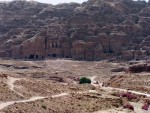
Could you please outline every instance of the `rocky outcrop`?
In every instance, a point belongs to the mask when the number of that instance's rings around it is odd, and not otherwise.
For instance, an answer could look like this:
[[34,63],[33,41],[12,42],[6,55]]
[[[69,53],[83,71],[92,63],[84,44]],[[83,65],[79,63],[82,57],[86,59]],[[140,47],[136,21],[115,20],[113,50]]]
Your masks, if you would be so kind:
[[137,60],[144,59],[146,56],[146,51],[142,50],[125,50],[127,51],[122,51],[122,58],[125,60],[130,60],[134,59]]
[[4,2],[0,3],[0,43],[1,41],[0,50],[0,57],[23,58],[37,59],[50,58],[70,58],[80,60],[97,60],[106,59],[117,56],[122,56],[123,59],[127,60],[138,59],[142,59],[150,53],[149,48],[149,43],[146,38],[149,37],[149,33],[150,27],[149,23],[150,15],[149,13],[150,5],[144,1],[122,0],[90,0],[81,4],[74,3],[53,5],[49,4],[44,4],[36,2],[32,2],[22,1],[15,0],[15,1],[3,3]]

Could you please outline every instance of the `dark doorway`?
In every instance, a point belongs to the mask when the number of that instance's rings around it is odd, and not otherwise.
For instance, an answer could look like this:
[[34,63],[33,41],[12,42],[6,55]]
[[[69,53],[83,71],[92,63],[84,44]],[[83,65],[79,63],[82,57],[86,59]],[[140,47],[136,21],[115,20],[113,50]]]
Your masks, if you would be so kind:
[[53,54],[52,57],[55,58],[58,56],[55,54]]
[[66,58],[69,58],[69,56],[66,56]]
[[58,48],[58,44],[56,43],[55,47],[56,45],[56,48]]
[[54,43],[52,43],[52,48],[54,48]]
[[34,55],[29,55],[29,59],[34,59]]
[[38,55],[36,55],[36,59],[38,59]]

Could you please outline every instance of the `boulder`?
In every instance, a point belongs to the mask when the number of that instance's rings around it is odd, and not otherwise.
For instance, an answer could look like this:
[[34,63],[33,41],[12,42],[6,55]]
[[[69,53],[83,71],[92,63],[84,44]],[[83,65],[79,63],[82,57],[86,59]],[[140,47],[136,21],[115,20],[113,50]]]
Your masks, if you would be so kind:
[[129,67],[129,71],[133,73],[137,73],[146,71],[147,64],[140,63],[142,64],[136,64]]
[[111,69],[111,72],[122,72],[127,70],[123,67],[119,67],[117,68]]

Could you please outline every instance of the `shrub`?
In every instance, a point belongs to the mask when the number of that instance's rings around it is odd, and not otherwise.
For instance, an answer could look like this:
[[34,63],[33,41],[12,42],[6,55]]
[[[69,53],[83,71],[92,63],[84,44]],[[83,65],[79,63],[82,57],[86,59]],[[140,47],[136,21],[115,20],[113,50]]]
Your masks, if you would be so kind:
[[143,106],[142,107],[143,110],[149,110],[150,106],[150,100],[148,99],[146,99]]
[[146,71],[146,64],[135,64],[137,65],[133,65],[129,67],[129,71],[132,73],[139,73],[145,71]]
[[133,94],[129,92],[125,93],[123,93],[122,92],[121,97],[127,97],[128,100],[137,99],[136,95]]
[[79,80],[80,85],[81,84],[87,84],[85,83],[91,84],[91,80],[89,78],[83,77]]
[[142,107],[143,110],[148,110],[149,109],[149,105],[148,104],[144,104]]
[[134,107],[130,104],[129,103],[125,105],[124,104],[123,108],[128,109],[134,111]]
[[40,106],[44,109],[47,109],[47,106],[45,105]]

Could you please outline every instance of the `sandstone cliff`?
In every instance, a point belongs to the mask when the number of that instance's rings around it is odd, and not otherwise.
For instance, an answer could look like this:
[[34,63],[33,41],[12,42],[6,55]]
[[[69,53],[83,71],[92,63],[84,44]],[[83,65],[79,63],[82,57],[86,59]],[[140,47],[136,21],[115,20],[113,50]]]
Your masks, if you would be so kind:
[[71,58],[79,60],[99,60],[116,56],[121,56],[121,58],[129,60],[130,59],[139,59],[143,58],[149,54],[149,44],[146,44],[146,41],[150,34],[150,5],[144,1],[120,0],[90,0],[81,4],[74,3],[53,5],[49,4],[44,4],[35,2],[19,1],[15,1],[4,3],[0,3],[0,43],[0,57],[22,58],[41,59],[49,57],[60,57]]

